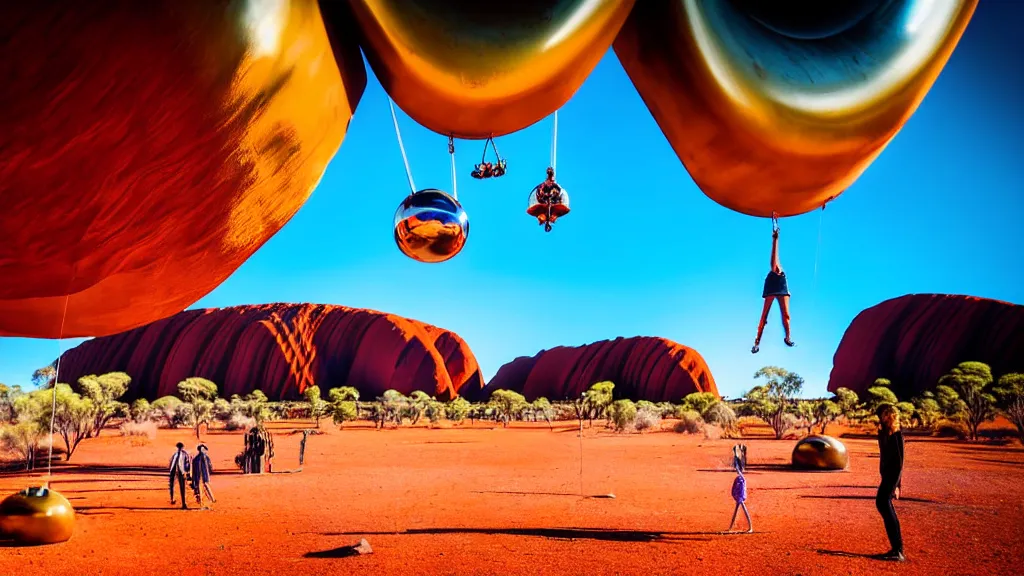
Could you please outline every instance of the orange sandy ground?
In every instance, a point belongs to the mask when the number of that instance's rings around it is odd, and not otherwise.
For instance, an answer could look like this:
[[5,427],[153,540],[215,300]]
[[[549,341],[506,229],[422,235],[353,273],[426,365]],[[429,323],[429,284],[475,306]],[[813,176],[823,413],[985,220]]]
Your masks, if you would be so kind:
[[[518,424],[509,429],[477,427],[375,431],[364,425],[340,431],[325,422],[325,435],[309,437],[304,471],[278,474],[297,467],[299,436],[288,433],[305,423],[274,423],[276,453],[273,475],[242,476],[232,463],[242,444],[241,434],[214,431],[205,435],[217,471],[212,484],[218,500],[211,511],[181,511],[169,506],[165,468],[176,440],[194,448],[195,440],[187,430],[161,431],[157,440],[141,446],[113,431],[82,444],[69,467],[55,470],[53,486],[71,500],[79,512],[74,538],[65,544],[29,548],[0,545],[0,575],[283,574],[545,574],[1014,574],[1024,566],[1024,498],[1020,489],[1024,450],[1017,444],[998,446],[909,437],[903,500],[897,503],[910,562],[899,566],[863,557],[888,549],[884,531],[873,501],[877,477],[877,444],[871,439],[843,439],[851,453],[851,470],[838,473],[801,473],[771,468],[787,462],[794,441],[749,439],[749,503],[757,533],[724,536],[734,505],[728,493],[734,476],[727,468],[732,442],[666,432],[617,436],[596,425],[581,440],[567,422],[549,432],[546,425]],[[372,555],[340,558],[336,551],[365,537],[373,545]],[[25,474],[0,474],[0,493],[10,493],[31,482]],[[585,495],[615,494],[615,499],[581,498]]]

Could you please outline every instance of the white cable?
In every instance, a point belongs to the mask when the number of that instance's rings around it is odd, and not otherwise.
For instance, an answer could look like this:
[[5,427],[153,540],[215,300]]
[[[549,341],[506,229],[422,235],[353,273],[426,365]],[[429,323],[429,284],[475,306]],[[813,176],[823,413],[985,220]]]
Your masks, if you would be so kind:
[[557,163],[557,150],[558,128],[558,112],[557,109],[554,113],[552,142],[551,151],[551,166],[557,176],[556,161]]
[[416,193],[417,189],[414,183],[409,163],[398,123],[394,104],[389,95],[388,100],[397,138],[400,148],[410,188],[412,193]]
[[70,285],[69,290],[66,295],[61,324],[58,336],[58,354],[55,367],[51,408],[51,417],[49,429],[49,444],[47,466],[48,464],[46,488],[49,488],[49,483],[52,477],[52,462],[56,400],[56,386],[59,381],[59,374],[61,355],[61,343],[70,296]]
[[452,188],[453,197],[458,202],[457,185],[457,179],[456,162],[454,148],[454,144],[451,140],[450,145],[451,172]]

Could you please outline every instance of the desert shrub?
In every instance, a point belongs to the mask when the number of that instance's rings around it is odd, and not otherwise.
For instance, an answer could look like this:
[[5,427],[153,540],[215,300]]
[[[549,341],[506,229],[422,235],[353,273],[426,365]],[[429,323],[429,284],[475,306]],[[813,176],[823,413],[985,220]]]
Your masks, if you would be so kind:
[[720,401],[716,394],[709,392],[696,392],[687,395],[682,400],[682,408],[686,410],[690,410],[702,413],[708,409],[712,405]]
[[935,423],[933,430],[933,435],[939,437],[954,437],[963,440],[967,439],[970,435],[970,430],[965,423],[942,419]]
[[150,402],[144,398],[139,398],[132,403],[129,411],[132,419],[137,422],[141,422],[148,419],[151,408]]
[[249,430],[257,425],[256,419],[240,413],[236,413],[231,415],[225,423],[225,429],[229,431],[245,430]]
[[34,419],[20,422],[0,427],[0,448],[18,455],[25,464],[27,470],[35,469],[36,462],[36,454],[45,439],[42,428]]
[[635,430],[642,433],[648,430],[660,428],[661,418],[661,410],[656,407],[646,407],[637,411],[633,424]]
[[708,424],[703,427],[703,431],[705,440],[720,440],[723,436],[723,429],[717,425],[712,424]]
[[702,418],[706,423],[718,425],[722,429],[726,429],[735,428],[737,421],[736,415],[728,405],[722,402],[717,402],[710,405],[702,414]]
[[119,428],[120,435],[124,437],[144,437],[154,441],[157,434],[157,426],[155,422],[149,421],[125,421]]
[[631,400],[625,399],[621,399],[611,403],[608,409],[609,419],[617,431],[624,431],[632,427],[637,416],[637,407]]
[[693,434],[701,431],[705,423],[698,412],[691,410],[685,410],[678,413],[679,420],[674,427],[674,431],[678,433],[686,433]]

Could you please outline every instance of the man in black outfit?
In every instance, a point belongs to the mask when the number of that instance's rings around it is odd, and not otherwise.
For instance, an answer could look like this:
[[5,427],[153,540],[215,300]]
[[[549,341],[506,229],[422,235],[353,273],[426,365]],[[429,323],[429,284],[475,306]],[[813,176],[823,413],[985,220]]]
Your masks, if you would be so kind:
[[893,499],[900,499],[901,479],[904,461],[904,439],[899,423],[899,415],[895,406],[887,403],[878,409],[877,413],[880,422],[879,439],[881,480],[876,497],[876,506],[883,519],[886,531],[891,547],[890,551],[877,557],[878,559],[901,562],[905,561],[900,525],[893,504]]
[[190,470],[190,458],[188,454],[184,449],[184,443],[178,442],[176,446],[177,450],[171,457],[169,468],[169,487],[172,507],[175,503],[174,488],[176,480],[179,486],[179,490],[181,497],[181,509],[187,509],[185,489],[186,478],[189,474]]

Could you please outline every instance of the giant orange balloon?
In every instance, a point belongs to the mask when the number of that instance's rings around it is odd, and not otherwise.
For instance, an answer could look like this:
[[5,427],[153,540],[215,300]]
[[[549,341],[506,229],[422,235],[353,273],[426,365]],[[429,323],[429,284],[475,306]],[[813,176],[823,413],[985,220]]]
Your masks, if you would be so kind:
[[352,0],[351,4],[362,34],[362,47],[371,66],[382,85],[400,107],[421,125],[441,134],[470,139],[499,136],[525,128],[554,112],[572,97],[609,48],[632,7],[635,0],[519,0],[498,3],[475,0]]
[[861,0],[854,2],[765,2],[757,0],[646,0],[638,2],[613,46],[626,71],[687,170],[705,194],[728,209],[755,216],[790,216],[814,210],[849,187],[879,154],[917,108],[952,53],[976,7],[978,0]]
[[213,290],[291,218],[310,195],[342,141],[367,79],[355,39],[342,25],[326,28],[317,0],[170,0],[87,2],[72,0],[33,2],[16,0],[0,4],[0,231],[0,336],[61,337],[113,334],[174,314]]

